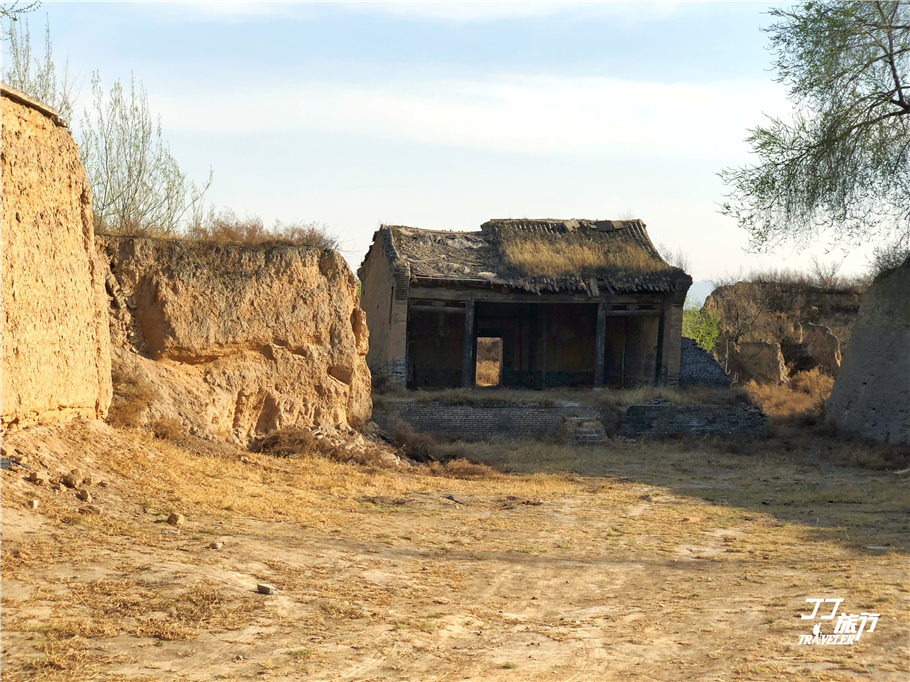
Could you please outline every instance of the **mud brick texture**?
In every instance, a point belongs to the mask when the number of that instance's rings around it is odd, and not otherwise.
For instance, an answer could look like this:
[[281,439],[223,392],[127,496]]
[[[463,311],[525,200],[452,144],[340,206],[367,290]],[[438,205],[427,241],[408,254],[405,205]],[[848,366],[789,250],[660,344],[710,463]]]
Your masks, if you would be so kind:
[[[603,424],[615,423],[615,418],[604,413],[604,408],[590,405],[555,405],[494,402],[471,405],[415,401],[374,407],[373,419],[381,429],[390,435],[394,435],[399,421],[407,423],[413,430],[454,439],[473,440],[485,439],[496,435],[514,438],[551,438],[557,436],[559,427],[566,421],[595,420]],[[619,433],[627,437],[669,437],[683,435],[744,435],[760,437],[766,434],[767,418],[758,408],[724,405],[690,405],[650,404],[629,406],[620,423]]]
[[767,419],[760,409],[753,407],[722,405],[691,405],[650,404],[629,406],[622,420],[620,434],[629,437],[664,437],[680,435],[733,435],[764,436],[767,428]]
[[679,383],[681,387],[697,385],[724,388],[730,387],[730,380],[723,368],[711,354],[699,346],[692,338],[682,337]]

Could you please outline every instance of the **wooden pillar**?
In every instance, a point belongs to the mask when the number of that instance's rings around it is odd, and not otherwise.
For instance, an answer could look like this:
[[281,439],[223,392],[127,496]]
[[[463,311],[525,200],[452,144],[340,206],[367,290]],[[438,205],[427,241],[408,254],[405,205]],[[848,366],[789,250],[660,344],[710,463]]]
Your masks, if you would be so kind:
[[533,304],[533,314],[529,315],[529,352],[528,375],[528,388],[537,388],[536,371],[537,373],[538,347],[537,349],[538,338],[537,334],[538,328],[537,324],[539,311],[538,310],[539,304]]
[[603,301],[598,304],[597,314],[595,348],[595,362],[594,389],[600,389],[604,388],[605,382],[605,340],[606,318],[606,305]]
[[473,298],[466,302],[466,308],[463,343],[463,359],[462,380],[461,384],[462,388],[473,388],[474,384],[475,362],[474,318],[475,314],[475,306]]
[[662,384],[664,345],[666,308],[661,308],[658,325],[657,346],[655,368],[655,385]]
[[541,389],[546,389],[547,346],[547,319],[546,315],[547,309],[545,305],[541,305],[539,309],[541,313],[542,341],[541,374]]

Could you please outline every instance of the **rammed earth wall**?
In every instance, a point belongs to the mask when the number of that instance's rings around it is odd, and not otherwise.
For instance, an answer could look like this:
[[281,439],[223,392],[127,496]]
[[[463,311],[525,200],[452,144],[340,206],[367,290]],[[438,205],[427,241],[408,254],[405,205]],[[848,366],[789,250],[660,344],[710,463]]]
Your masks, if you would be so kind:
[[826,408],[826,422],[844,430],[888,443],[910,443],[910,258],[902,266],[874,282],[865,293],[841,367]]
[[111,364],[102,268],[95,254],[90,188],[72,135],[51,109],[21,93],[2,85],[2,209],[0,213],[2,293],[2,426],[3,432],[40,423],[65,421],[78,417],[105,418],[111,399]]

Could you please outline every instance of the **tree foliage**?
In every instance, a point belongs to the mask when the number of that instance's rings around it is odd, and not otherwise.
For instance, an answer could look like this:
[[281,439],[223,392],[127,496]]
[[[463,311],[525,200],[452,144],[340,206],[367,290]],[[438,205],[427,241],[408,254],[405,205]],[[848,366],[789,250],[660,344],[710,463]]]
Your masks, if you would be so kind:
[[721,212],[736,218],[749,233],[752,249],[765,252],[789,240],[803,246],[828,229],[843,245],[852,246],[875,238],[907,244],[910,234],[910,26],[910,5],[904,0],[893,2],[806,2],[794,8],[771,10],[778,21],[768,29],[779,81],[786,85],[794,110],[791,122],[771,117],[766,125],[751,130],[748,140],[759,163],[719,174],[730,189]]
[[93,111],[85,113],[81,124],[82,138],[80,151],[93,191],[92,205],[97,230],[127,234],[143,234],[164,235],[176,234],[190,225],[200,223],[205,217],[204,195],[212,181],[211,170],[207,182],[200,187],[186,177],[163,139],[160,118],[154,125],[145,90],[132,76],[127,91],[118,79],[105,95],[98,72],[92,78]]
[[[9,14],[9,26],[6,32],[10,47],[10,63],[4,70],[4,81],[13,87],[31,96],[56,110],[65,121],[69,122],[72,116],[73,82],[69,74],[68,61],[64,65],[62,72],[58,77],[57,68],[53,58],[49,21],[45,22],[45,38],[43,59],[32,54],[29,24],[26,18]],[[25,10],[13,8],[12,12],[30,11],[27,6]]]
[[720,316],[716,313],[687,300],[683,313],[682,335],[688,338],[692,338],[698,345],[709,352],[713,351],[716,340],[720,332]]

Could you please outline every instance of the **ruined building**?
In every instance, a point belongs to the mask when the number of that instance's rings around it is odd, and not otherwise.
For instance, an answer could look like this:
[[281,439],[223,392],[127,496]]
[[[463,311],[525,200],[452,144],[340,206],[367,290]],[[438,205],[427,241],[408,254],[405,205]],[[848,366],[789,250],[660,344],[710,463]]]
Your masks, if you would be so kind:
[[381,226],[361,267],[362,303],[372,337],[367,361],[373,374],[409,388],[475,387],[478,344],[498,353],[498,380],[484,384],[537,389],[560,387],[623,387],[678,383],[683,304],[692,279],[686,273],[665,263],[654,247],[641,220],[488,220],[478,232],[435,231],[398,226]]

